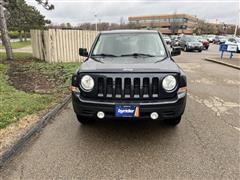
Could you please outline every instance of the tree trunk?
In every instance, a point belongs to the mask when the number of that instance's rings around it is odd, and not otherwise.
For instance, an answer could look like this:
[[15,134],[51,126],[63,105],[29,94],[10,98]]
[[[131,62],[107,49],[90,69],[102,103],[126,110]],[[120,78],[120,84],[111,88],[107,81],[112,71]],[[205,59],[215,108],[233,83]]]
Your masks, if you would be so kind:
[[18,31],[19,35],[19,41],[22,42],[23,42],[22,31],[20,31],[22,30]]
[[28,32],[24,31],[24,39],[25,43],[27,40],[27,33]]
[[6,21],[4,14],[3,2],[0,0],[0,30],[3,44],[5,47],[7,58],[7,60],[13,60],[13,54],[10,41],[7,28]]

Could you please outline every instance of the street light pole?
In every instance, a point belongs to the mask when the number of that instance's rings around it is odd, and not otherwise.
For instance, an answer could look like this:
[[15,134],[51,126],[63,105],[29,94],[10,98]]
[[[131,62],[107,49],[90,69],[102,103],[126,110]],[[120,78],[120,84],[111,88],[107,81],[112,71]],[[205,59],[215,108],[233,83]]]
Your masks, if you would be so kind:
[[239,18],[240,14],[240,2],[239,4],[238,17],[237,18],[235,30],[234,34],[235,38],[237,34],[237,30],[240,26],[240,16]]
[[97,14],[94,15],[94,16],[96,20],[95,27],[96,33],[98,30],[98,23]]

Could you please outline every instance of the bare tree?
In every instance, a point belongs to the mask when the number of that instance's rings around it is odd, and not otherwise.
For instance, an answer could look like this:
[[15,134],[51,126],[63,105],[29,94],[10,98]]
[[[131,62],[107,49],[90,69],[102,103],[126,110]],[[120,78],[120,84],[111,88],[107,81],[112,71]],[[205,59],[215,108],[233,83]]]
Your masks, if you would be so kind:
[[203,20],[198,20],[196,24],[193,32],[199,35],[200,34],[206,34],[209,30],[208,24]]
[[13,54],[11,45],[8,33],[6,21],[6,18],[4,14],[4,4],[5,6],[7,2],[6,2],[2,0],[0,0],[0,30],[1,34],[2,42],[5,48],[7,57],[7,60],[13,60]]
[[[139,24],[130,22],[131,23],[123,23],[123,20],[122,23],[118,24],[119,23],[102,22],[98,23],[98,30],[101,31],[108,30],[125,29],[139,29],[140,27],[140,25]],[[71,26],[70,29],[90,30],[95,30],[95,23],[80,23],[76,26]],[[48,28],[63,29],[67,27],[65,23],[61,23],[63,24],[51,24],[48,26],[47,26]]]

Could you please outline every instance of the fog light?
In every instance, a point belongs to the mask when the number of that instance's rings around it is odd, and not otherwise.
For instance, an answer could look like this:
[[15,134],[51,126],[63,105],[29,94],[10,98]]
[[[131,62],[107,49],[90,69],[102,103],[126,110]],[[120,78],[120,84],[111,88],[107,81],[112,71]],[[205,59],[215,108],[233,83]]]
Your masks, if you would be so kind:
[[155,120],[158,119],[159,116],[157,112],[152,112],[150,115],[151,119]]
[[99,119],[103,119],[105,117],[105,113],[101,111],[100,110],[97,114],[97,116]]

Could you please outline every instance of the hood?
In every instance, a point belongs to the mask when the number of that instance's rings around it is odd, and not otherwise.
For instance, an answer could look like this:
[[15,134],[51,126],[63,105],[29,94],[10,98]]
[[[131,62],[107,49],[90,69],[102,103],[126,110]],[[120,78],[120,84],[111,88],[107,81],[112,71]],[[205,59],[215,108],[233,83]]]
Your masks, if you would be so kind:
[[121,72],[125,73],[130,72],[179,72],[179,67],[169,58],[162,60],[156,57],[150,58],[142,58],[126,57],[122,57],[120,58],[107,58],[99,59],[103,62],[99,62],[90,58],[84,62],[81,66],[79,70],[81,72]]
[[201,42],[197,41],[189,41],[186,43],[196,46],[201,46],[203,44]]

